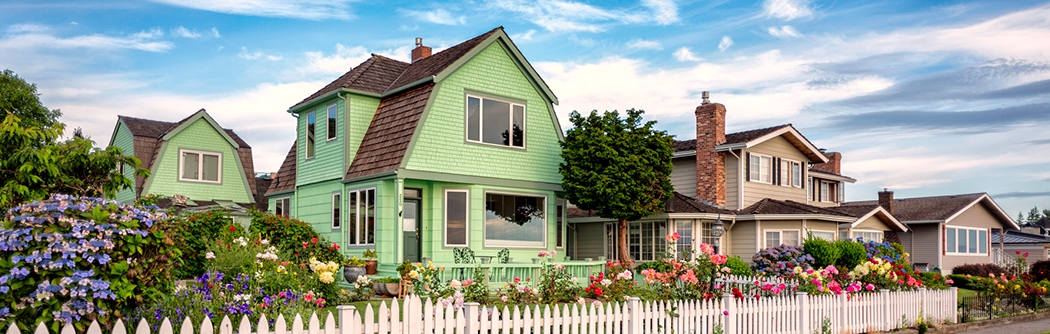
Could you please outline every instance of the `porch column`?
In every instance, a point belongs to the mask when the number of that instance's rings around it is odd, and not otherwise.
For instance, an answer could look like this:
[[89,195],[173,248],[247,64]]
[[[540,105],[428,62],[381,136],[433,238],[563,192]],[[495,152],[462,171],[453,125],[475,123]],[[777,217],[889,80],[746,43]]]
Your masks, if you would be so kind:
[[391,254],[391,263],[401,263],[400,259],[404,259],[404,251],[405,247],[403,237],[404,224],[403,220],[404,212],[404,178],[398,178],[395,183],[396,212],[395,223],[393,230],[393,239],[394,241],[393,254]]

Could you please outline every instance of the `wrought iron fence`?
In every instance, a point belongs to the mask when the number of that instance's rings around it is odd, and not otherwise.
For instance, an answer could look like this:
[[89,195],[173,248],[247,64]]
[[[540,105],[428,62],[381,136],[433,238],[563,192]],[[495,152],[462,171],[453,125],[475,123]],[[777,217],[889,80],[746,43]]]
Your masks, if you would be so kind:
[[960,322],[966,322],[1012,316],[1043,311],[1046,311],[1050,305],[1048,301],[1038,296],[1019,297],[1013,296],[989,295],[991,296],[983,296],[963,297],[959,299],[959,312]]

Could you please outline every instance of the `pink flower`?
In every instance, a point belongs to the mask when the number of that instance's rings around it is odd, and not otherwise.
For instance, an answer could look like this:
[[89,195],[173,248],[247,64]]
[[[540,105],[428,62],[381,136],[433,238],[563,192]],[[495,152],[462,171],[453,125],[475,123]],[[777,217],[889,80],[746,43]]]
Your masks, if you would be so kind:
[[1029,252],[1024,252],[1023,255],[1024,257],[1028,257],[1029,256]]
[[872,291],[876,288],[875,287],[873,284],[869,283],[865,288],[870,291]]
[[704,243],[700,243],[699,248],[700,250],[703,254],[710,255],[714,254],[714,250],[712,246],[708,244]]
[[546,257],[550,255],[550,253],[546,251],[541,251],[538,253],[538,257]]
[[676,232],[672,232],[674,233],[669,234],[666,236],[666,240],[669,242],[676,242],[680,239],[680,235]]
[[720,265],[724,264],[727,260],[727,256],[723,254],[718,254],[714,255],[710,255],[710,261],[715,264]]
[[1020,250],[1016,250],[1015,253],[1015,254],[1020,255],[1021,253],[1021,251]]
[[948,284],[952,284],[955,282],[952,279],[948,278],[947,280],[946,278],[946,283]]
[[729,314],[730,313],[726,310],[727,311],[723,311],[723,315],[728,316]]

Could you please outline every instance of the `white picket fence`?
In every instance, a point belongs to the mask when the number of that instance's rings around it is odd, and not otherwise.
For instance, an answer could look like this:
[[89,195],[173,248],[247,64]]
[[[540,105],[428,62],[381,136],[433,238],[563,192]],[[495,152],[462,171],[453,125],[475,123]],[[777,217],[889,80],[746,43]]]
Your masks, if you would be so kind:
[[[826,318],[833,333],[859,333],[891,330],[915,325],[920,315],[932,323],[954,323],[957,317],[956,288],[950,290],[894,292],[885,290],[852,296],[810,296],[804,293],[786,296],[738,300],[727,294],[720,300],[709,300],[644,302],[634,297],[624,303],[548,305],[507,308],[484,307],[474,303],[467,303],[462,307],[444,306],[409,295],[401,305],[394,299],[389,305],[384,302],[377,309],[367,306],[363,315],[351,306],[337,306],[337,315],[327,314],[323,326],[316,314],[310,315],[305,327],[302,316],[296,315],[290,325],[282,316],[277,318],[272,331],[265,316],[253,325],[243,316],[235,332],[239,334],[338,334],[493,333],[620,333],[631,334],[654,333],[712,333],[719,324],[726,334],[745,333],[808,334],[819,331]],[[233,334],[235,329],[230,319],[225,316],[216,328],[209,319],[205,319],[196,334]],[[146,321],[140,321],[133,334],[174,334],[172,323],[165,318],[157,332],[153,333]],[[179,334],[195,334],[192,322],[184,318]],[[118,321],[110,334],[129,334],[123,323]],[[104,334],[98,323],[92,323],[85,334]],[[77,334],[72,326],[66,324],[58,334]],[[49,334],[45,324],[39,324],[33,334]],[[22,334],[15,326],[10,326],[5,334]]]

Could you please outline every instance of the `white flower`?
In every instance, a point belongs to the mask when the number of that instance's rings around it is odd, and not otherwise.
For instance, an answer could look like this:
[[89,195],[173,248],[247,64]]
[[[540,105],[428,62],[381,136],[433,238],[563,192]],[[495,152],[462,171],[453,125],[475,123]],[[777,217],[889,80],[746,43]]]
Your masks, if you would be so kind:
[[453,289],[458,290],[462,287],[462,286],[461,282],[455,279],[453,279],[450,281],[450,285]]
[[360,277],[359,275],[356,281],[358,283],[364,284],[368,284],[369,282],[368,278],[365,276],[361,275]]
[[612,281],[608,279],[603,279],[600,283],[605,286],[607,286],[611,285]]
[[268,245],[269,243],[270,242],[266,239],[263,239],[259,242],[263,245]]
[[506,301],[507,303],[508,297],[507,295],[506,295],[504,295],[500,297],[501,301],[505,303]]
[[583,305],[585,302],[584,298],[582,297],[577,297],[577,303],[581,305]]
[[212,252],[208,252],[205,254],[205,258],[208,259],[214,259],[215,257],[214,253]]

